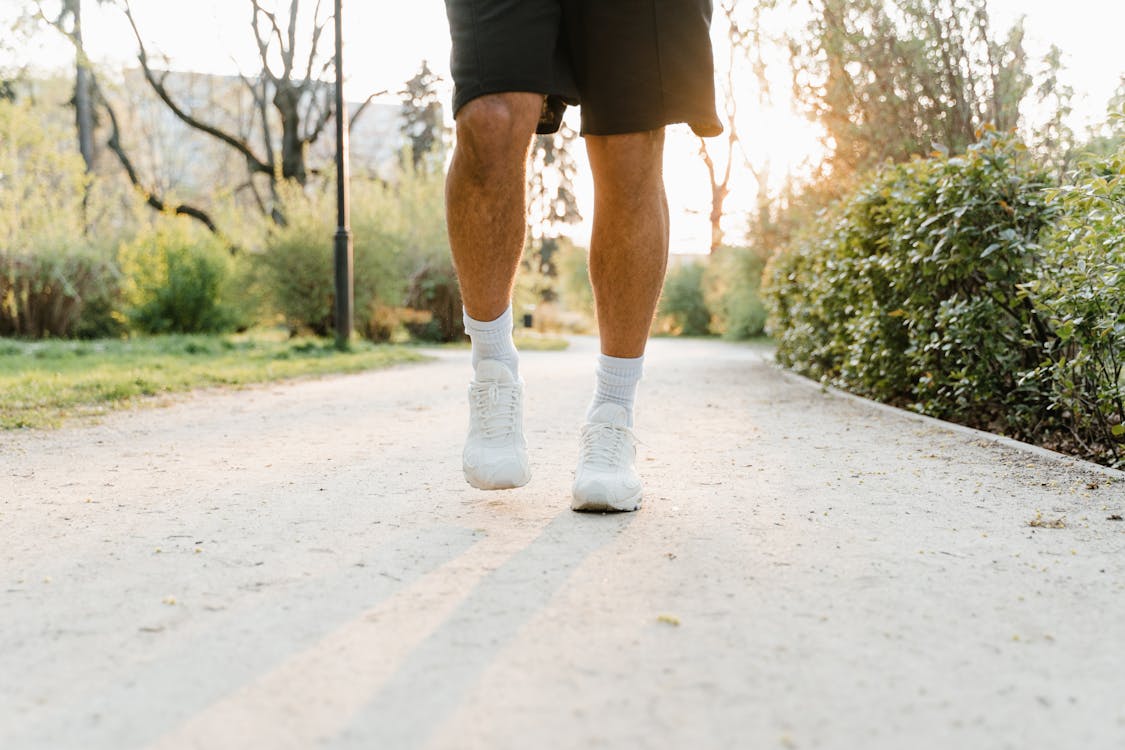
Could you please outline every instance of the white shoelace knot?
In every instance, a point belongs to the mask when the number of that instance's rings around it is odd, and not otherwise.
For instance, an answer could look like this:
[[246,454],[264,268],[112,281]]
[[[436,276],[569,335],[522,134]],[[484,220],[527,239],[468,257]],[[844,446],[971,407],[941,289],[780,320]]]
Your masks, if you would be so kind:
[[584,429],[582,435],[582,460],[584,464],[607,468],[617,468],[621,463],[621,458],[626,446],[634,446],[637,441],[632,431],[627,427],[605,423],[590,423]]
[[501,439],[509,437],[516,432],[519,409],[519,387],[515,384],[506,384],[490,381],[491,382],[473,383],[470,388],[470,397],[475,411],[478,416],[482,436],[487,439]]

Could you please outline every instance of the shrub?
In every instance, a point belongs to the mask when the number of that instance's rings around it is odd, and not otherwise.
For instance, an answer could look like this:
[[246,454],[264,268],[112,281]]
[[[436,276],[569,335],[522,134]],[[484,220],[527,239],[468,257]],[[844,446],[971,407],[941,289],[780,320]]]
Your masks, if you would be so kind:
[[759,254],[749,248],[741,247],[737,248],[723,247],[712,254],[704,272],[702,283],[705,303],[710,315],[710,330],[732,340],[749,339],[763,334],[767,317],[767,312],[760,295],[761,283],[765,262]]
[[424,341],[445,343],[459,340],[465,337],[462,300],[456,275],[451,262],[434,261],[425,265],[412,275],[406,300],[407,307],[421,313],[406,324],[406,328],[414,338]]
[[117,312],[119,273],[110,250],[115,229],[112,206],[120,203],[103,184],[88,180],[82,160],[73,147],[71,137],[60,127],[45,121],[29,105],[0,101],[0,335],[37,337],[62,336],[120,335],[123,326]]
[[1042,253],[1037,238],[1056,211],[1046,198],[1047,178],[1012,137],[989,133],[962,157],[921,160],[886,168],[822,218],[819,228],[770,262],[765,293],[770,312],[769,328],[778,340],[778,361],[813,377],[936,416],[1029,437],[1049,428],[1050,384],[1026,375],[1037,367],[1053,333],[1020,286],[1031,278]]
[[[445,228],[440,176],[417,174],[408,170],[394,186],[372,181],[353,182],[353,229],[356,325],[362,335],[385,341],[401,323],[416,321],[418,317],[403,311],[390,313],[404,304],[411,287],[411,278],[426,269],[441,269],[451,274]],[[333,239],[335,231],[334,193],[328,190],[304,191],[293,185],[282,191],[287,225],[272,229],[259,260],[272,303],[293,331],[305,329],[326,336],[335,328],[334,313],[335,296]],[[422,310],[439,319],[441,310]],[[426,295],[410,295],[423,303]]]
[[588,269],[588,253],[586,249],[575,246],[572,242],[564,240],[557,256],[558,280],[558,290],[560,301],[567,311],[580,317],[592,331],[595,318],[594,297]]
[[0,252],[0,336],[42,337],[104,337],[121,335],[125,329],[116,311],[118,291],[118,272],[115,264],[93,252],[66,249],[58,251],[41,250],[22,254]]
[[1045,235],[1043,261],[1026,287],[1032,303],[1056,336],[1046,349],[1041,366],[1027,378],[1051,383],[1051,407],[1069,436],[1085,454],[1117,466],[1125,466],[1125,231],[1125,147],[1115,155],[1084,165],[1073,184],[1057,193],[1062,212],[1058,223]]
[[213,236],[188,224],[186,220],[167,217],[122,247],[120,254],[122,270],[125,276],[126,316],[134,329],[151,334],[178,333],[205,333],[229,331],[246,325],[244,292],[236,283],[236,262],[226,247]]
[[711,317],[704,298],[703,285],[705,266],[702,262],[691,262],[672,269],[666,277],[658,311],[660,315],[667,318],[672,332],[682,335],[706,335],[710,332],[709,328]]

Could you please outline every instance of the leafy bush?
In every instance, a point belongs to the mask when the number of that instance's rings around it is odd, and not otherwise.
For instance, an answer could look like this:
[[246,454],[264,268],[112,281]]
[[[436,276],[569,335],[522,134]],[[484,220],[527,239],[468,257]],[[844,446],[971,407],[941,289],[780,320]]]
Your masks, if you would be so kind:
[[1027,377],[1052,384],[1052,409],[1069,436],[1086,455],[1101,458],[1112,465],[1125,466],[1125,231],[1125,147],[1112,156],[1084,166],[1073,185],[1056,193],[1062,212],[1058,223],[1045,235],[1043,259],[1034,278],[1026,286],[1030,299],[1055,336],[1046,350],[1042,365]]
[[120,253],[122,269],[125,276],[126,316],[135,329],[149,334],[225,332],[248,325],[245,292],[237,282],[236,260],[216,237],[187,224],[186,220],[167,217],[123,247]]
[[760,255],[749,248],[737,248],[723,247],[712,254],[704,272],[702,283],[705,303],[710,315],[710,330],[732,340],[749,339],[763,334],[768,313],[760,297],[761,283],[765,262]]
[[557,256],[558,280],[558,292],[561,304],[570,312],[583,318],[591,328],[595,318],[594,297],[589,274],[587,250],[576,246],[568,240],[563,240]]
[[457,278],[451,261],[428,263],[414,273],[411,279],[406,301],[407,307],[421,313],[405,325],[413,338],[424,341],[447,343],[459,340],[465,336],[463,320],[463,305]]
[[115,224],[111,207],[121,202],[104,185],[87,180],[81,157],[76,153],[67,134],[58,126],[44,121],[29,105],[0,101],[0,335],[40,337],[65,336],[120,335],[123,325],[117,312],[119,273],[111,253]]
[[705,266],[702,262],[693,262],[682,265],[671,270],[666,277],[658,310],[658,314],[667,318],[672,332],[682,335],[707,335],[710,331],[711,314],[708,310],[704,296],[703,285]]
[[[389,325],[400,316],[388,316],[388,311],[400,307],[408,294],[411,277],[427,267],[449,267],[440,177],[407,171],[395,185],[358,181],[353,182],[353,229],[356,327],[362,333],[381,341],[390,335]],[[304,192],[294,185],[283,192],[287,225],[271,230],[260,260],[270,299],[292,330],[306,329],[325,336],[335,328],[334,309],[335,300],[333,239],[335,231],[334,193],[324,190]]]
[[778,361],[813,377],[939,417],[1004,430],[1025,438],[1048,428],[1049,384],[1025,375],[1036,367],[1053,333],[1020,286],[1033,276],[1042,252],[1037,238],[1056,211],[1046,198],[1047,177],[1029,160],[1023,147],[1010,137],[990,132],[962,157],[926,159],[884,169],[826,216],[817,229],[790,251],[775,257],[767,271],[766,297],[771,313],[769,326],[778,341]]
[[116,311],[118,291],[118,272],[115,264],[93,252],[65,251],[40,251],[18,255],[0,251],[0,336],[42,337],[105,337],[122,335],[124,327]]

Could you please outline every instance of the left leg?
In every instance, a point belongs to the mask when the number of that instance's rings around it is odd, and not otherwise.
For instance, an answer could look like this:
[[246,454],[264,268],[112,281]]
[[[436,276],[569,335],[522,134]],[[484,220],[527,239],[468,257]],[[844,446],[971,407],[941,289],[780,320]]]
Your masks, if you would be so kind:
[[635,439],[632,433],[634,395],[642,373],[644,353],[667,266],[669,231],[668,209],[662,173],[664,135],[663,128],[646,132],[608,136],[586,136],[595,185],[595,211],[590,263],[602,349],[597,368],[597,388],[583,430],[581,455],[575,481],[573,506],[575,510],[626,511],[638,509],[643,489],[635,467]]
[[616,358],[638,358],[643,356],[667,267],[669,232],[668,208],[663,179],[664,132],[662,128],[648,132],[609,136],[587,135],[586,140],[595,186],[595,209],[590,251],[590,267],[603,354]]

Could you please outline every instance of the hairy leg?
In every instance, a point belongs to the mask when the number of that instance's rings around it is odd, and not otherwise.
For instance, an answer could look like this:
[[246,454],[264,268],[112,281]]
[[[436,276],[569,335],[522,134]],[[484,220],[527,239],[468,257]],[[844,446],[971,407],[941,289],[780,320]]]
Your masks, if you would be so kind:
[[526,172],[529,149],[540,115],[543,97],[537,94],[507,93],[480,97],[463,106],[457,117],[457,141],[446,185],[447,221],[453,258],[459,279],[465,308],[471,317],[480,321],[492,321],[504,313],[510,304],[514,280],[524,245],[526,233]]
[[595,183],[595,211],[590,252],[590,272],[594,291],[603,354],[620,358],[635,358],[643,356],[667,267],[669,236],[668,206],[663,181],[664,130],[646,132],[613,136],[587,136],[586,141]]

